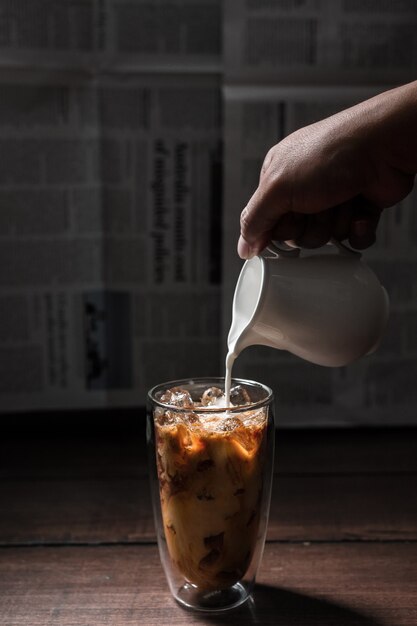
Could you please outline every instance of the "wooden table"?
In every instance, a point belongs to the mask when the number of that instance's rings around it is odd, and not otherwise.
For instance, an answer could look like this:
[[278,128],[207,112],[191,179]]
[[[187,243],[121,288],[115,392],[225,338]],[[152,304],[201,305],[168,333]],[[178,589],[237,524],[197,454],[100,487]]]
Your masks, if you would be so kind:
[[417,429],[391,430],[277,431],[276,465],[268,539],[253,601],[231,613],[208,616],[182,610],[170,597],[158,556],[150,507],[143,428],[124,433],[116,417],[112,429],[83,435],[76,429],[66,435],[39,433],[35,430],[2,435],[0,446],[0,625],[5,626],[101,626],[213,624],[299,626],[417,626]]

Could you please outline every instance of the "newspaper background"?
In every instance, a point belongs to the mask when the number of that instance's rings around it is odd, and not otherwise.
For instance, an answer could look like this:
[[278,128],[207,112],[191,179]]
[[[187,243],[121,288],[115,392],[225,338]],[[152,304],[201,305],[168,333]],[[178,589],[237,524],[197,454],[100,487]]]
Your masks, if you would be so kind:
[[[144,405],[147,388],[165,379],[222,374],[234,281],[241,263],[235,252],[239,213],[256,184],[257,172],[266,150],[285,132],[370,94],[369,85],[384,88],[413,78],[417,61],[415,31],[417,6],[412,0],[373,2],[369,0],[81,0],[0,0],[0,412],[47,409]],[[415,388],[416,326],[415,246],[417,227],[411,198],[385,216],[380,232],[381,245],[367,254],[396,304],[386,341],[375,359],[338,371],[312,366],[271,350],[250,347],[237,361],[235,372],[271,382],[277,391],[280,425],[395,423],[417,421]],[[333,85],[333,91],[310,90],[307,85]],[[277,123],[277,105],[285,114],[285,128]],[[297,85],[296,95],[282,86]],[[340,84],[353,86],[339,92]]]
[[0,170],[1,234],[0,258],[1,308],[0,387],[3,409],[137,404],[144,403],[146,388],[164,379],[185,376],[194,371],[204,375],[218,371],[220,331],[220,172],[220,91],[216,77],[195,78],[116,76],[60,81],[60,75],[50,75],[39,82],[39,77],[1,84],[0,149],[4,161]]
[[185,72],[219,71],[221,62],[221,20],[222,0],[58,0],[0,0],[0,64],[5,67],[28,66],[36,69],[40,67],[81,68],[87,71],[149,71],[179,70]]
[[223,4],[225,10],[224,31],[225,73],[227,84],[293,84],[314,85],[318,82],[326,84],[378,84],[405,82],[413,79],[417,62],[417,42],[415,36],[417,21],[417,6],[414,0],[229,0]]

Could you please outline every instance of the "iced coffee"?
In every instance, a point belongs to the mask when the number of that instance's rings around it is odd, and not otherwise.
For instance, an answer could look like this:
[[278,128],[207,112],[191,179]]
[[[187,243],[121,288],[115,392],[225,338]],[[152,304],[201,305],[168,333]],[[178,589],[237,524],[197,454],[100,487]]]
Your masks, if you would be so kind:
[[167,389],[158,400],[165,405],[154,408],[157,466],[164,533],[170,559],[185,580],[202,590],[222,589],[232,586],[244,576],[252,559],[257,541],[261,511],[268,411],[267,406],[251,409],[251,398],[243,387],[232,388],[230,411],[225,410],[225,399],[222,391],[215,387],[207,388],[200,398],[192,398],[188,390],[178,387]]

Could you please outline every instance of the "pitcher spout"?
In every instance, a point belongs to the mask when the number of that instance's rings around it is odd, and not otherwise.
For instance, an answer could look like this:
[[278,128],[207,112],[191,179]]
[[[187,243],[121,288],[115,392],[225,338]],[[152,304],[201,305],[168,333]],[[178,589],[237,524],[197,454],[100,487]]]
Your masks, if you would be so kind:
[[267,333],[258,328],[259,324],[255,324],[254,326],[250,326],[245,329],[232,345],[228,344],[229,353],[231,351],[237,356],[246,348],[253,345],[261,345],[278,349],[283,350],[287,349],[283,336],[275,329],[272,337],[271,332]]

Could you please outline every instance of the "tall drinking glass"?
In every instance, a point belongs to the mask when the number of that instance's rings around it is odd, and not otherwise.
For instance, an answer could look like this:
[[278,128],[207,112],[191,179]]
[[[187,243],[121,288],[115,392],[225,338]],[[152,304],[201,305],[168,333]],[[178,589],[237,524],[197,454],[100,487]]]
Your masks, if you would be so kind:
[[173,597],[183,606],[204,611],[223,611],[240,605],[250,597],[263,551],[269,510],[272,478],[274,446],[273,393],[269,388],[257,382],[234,379],[232,401],[236,406],[226,408],[220,397],[225,388],[223,377],[173,381],[156,386],[148,393],[147,434],[154,515],[161,562]]

